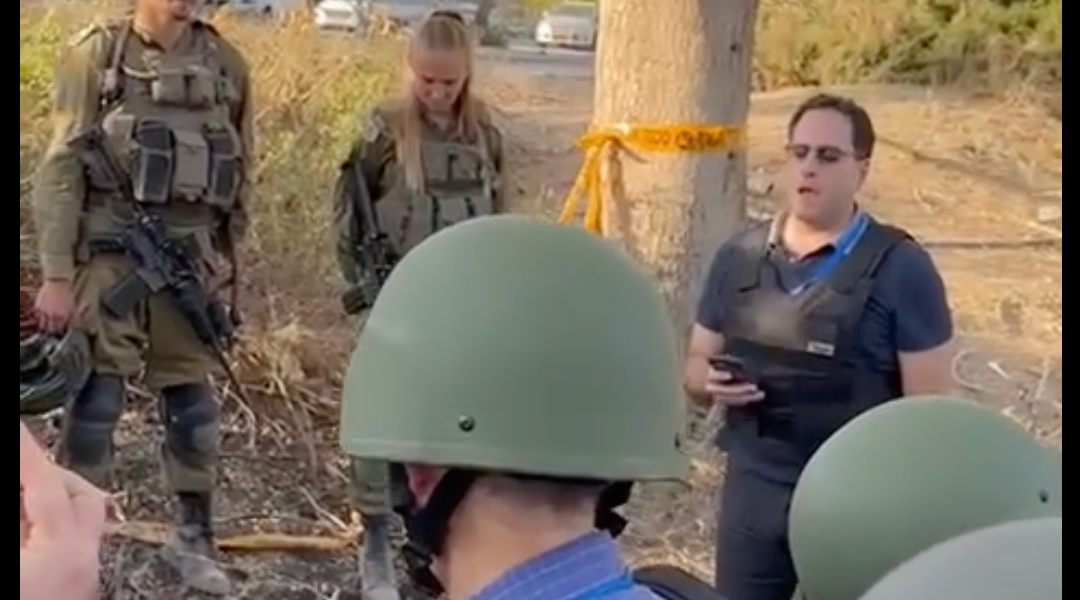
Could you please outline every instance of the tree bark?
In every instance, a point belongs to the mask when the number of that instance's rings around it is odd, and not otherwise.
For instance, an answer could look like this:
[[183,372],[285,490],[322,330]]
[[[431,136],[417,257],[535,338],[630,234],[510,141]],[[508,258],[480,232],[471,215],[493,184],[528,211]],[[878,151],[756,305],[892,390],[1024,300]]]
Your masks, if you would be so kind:
[[475,15],[474,24],[480,32],[485,32],[488,28],[491,14],[496,5],[496,0],[480,0]]
[[[756,0],[601,0],[593,122],[598,128],[623,124],[658,125],[680,123],[745,126],[749,109]],[[697,154],[655,153],[641,156],[640,162],[624,155],[619,165],[608,162],[605,180],[623,182],[612,198],[606,198],[605,230],[624,242],[633,255],[656,274],[679,332],[690,325],[703,269],[720,243],[736,231],[745,216],[746,156],[744,147],[729,151]]]

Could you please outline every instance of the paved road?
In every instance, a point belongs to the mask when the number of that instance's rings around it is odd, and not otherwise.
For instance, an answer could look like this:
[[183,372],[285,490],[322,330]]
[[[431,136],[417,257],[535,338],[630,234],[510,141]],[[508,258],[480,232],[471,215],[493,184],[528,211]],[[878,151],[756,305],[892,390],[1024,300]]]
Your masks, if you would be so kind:
[[544,51],[529,43],[515,43],[507,48],[482,48],[479,55],[482,60],[490,61],[502,69],[507,67],[540,77],[550,77],[562,79],[592,79],[594,70],[594,54],[590,52],[565,49],[551,49]]

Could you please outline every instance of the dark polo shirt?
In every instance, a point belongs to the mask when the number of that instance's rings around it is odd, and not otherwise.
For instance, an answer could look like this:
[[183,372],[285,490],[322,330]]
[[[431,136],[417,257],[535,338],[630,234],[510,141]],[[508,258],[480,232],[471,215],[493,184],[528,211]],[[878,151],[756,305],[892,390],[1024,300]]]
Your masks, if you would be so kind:
[[[919,352],[940,346],[953,336],[953,324],[943,281],[928,252],[915,241],[906,240],[894,247],[882,261],[864,312],[856,327],[857,336],[856,359],[860,364],[896,367],[898,352]],[[734,285],[733,268],[741,236],[753,235],[747,230],[721,246],[714,256],[697,310],[697,324],[711,331],[724,334],[726,307],[721,299],[728,297],[729,286]],[[838,250],[832,245],[827,245],[805,257],[796,258],[785,250],[779,240],[780,222],[779,217],[771,225],[766,252],[769,266],[774,269],[783,287],[790,291],[796,289],[815,273],[819,264]]]

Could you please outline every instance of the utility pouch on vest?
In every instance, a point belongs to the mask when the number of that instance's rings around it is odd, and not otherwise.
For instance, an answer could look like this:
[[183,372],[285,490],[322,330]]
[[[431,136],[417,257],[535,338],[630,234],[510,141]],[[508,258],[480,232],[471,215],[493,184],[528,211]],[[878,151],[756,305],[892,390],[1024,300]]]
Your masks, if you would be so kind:
[[180,68],[162,68],[157,74],[151,85],[151,96],[153,101],[158,104],[170,106],[186,106],[188,93],[187,86],[188,73],[186,69]]
[[217,79],[212,71],[203,65],[194,65],[189,68],[186,79],[186,94],[185,105],[194,109],[202,109],[210,107],[217,102]]
[[151,204],[163,204],[170,200],[175,159],[172,129],[167,124],[157,121],[141,121],[135,129],[134,136],[136,148],[132,169],[132,182],[133,194],[138,202]]
[[172,134],[174,139],[175,159],[173,178],[173,190],[178,198],[194,202],[205,198],[208,190],[210,165],[210,148],[208,142],[200,132],[178,129],[173,129]]
[[219,128],[212,128],[205,132],[204,138],[209,148],[209,166],[208,203],[222,208],[229,208],[235,200],[241,184],[241,163],[236,141],[230,131]]

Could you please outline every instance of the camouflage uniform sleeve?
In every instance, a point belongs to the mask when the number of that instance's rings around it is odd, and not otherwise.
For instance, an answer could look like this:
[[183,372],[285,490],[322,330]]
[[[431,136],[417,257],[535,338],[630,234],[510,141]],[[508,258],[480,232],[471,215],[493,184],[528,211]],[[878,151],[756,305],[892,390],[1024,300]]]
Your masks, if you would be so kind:
[[343,279],[349,285],[357,284],[365,266],[360,264],[356,250],[366,234],[364,220],[360,211],[362,203],[369,202],[373,204],[383,196],[382,181],[384,172],[394,160],[394,145],[384,117],[380,111],[374,111],[367,119],[361,134],[354,143],[346,160],[342,163],[332,196],[333,225],[336,238],[336,256]]
[[230,249],[240,243],[245,237],[249,228],[250,218],[250,204],[253,193],[253,165],[255,153],[255,137],[253,93],[250,69],[239,50],[230,44],[222,41],[221,46],[223,64],[237,92],[237,97],[230,109],[230,118],[240,137],[240,157],[243,170],[241,184],[236,201],[227,217],[220,233],[223,239],[219,240],[220,247]]
[[495,174],[495,180],[493,184],[493,209],[496,214],[506,212],[507,208],[507,192],[508,186],[505,168],[504,140],[501,131],[493,125],[488,125],[487,127],[491,159]]
[[51,116],[51,138],[35,175],[32,197],[34,222],[38,237],[38,248],[43,277],[52,280],[71,280],[73,276],[80,221],[86,189],[85,171],[80,160],[67,144],[71,136],[94,125],[99,113],[102,73],[108,51],[110,33],[102,26],[94,26],[85,30],[61,51],[55,71]]

